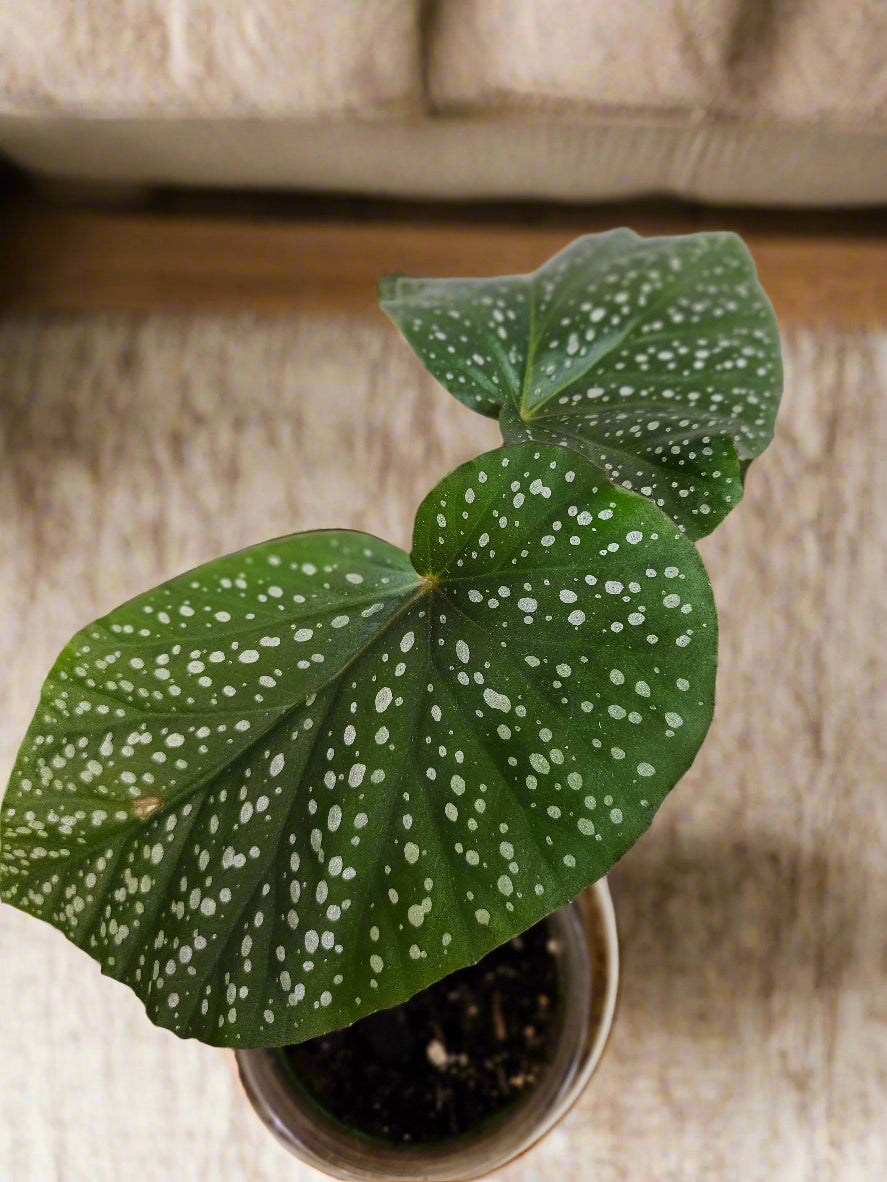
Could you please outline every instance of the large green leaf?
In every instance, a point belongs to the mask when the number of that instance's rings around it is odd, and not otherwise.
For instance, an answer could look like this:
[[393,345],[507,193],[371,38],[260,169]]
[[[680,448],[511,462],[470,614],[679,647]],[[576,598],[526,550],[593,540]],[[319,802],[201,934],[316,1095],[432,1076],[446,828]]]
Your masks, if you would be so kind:
[[400,1001],[538,920],[604,873],[645,830],[666,793],[689,766],[710,723],[716,656],[716,620],[709,583],[695,548],[650,501],[606,484],[594,468],[566,450],[519,444],[484,455],[449,474],[428,496],[417,514],[412,558],[380,540],[350,531],[310,533],[274,540],[205,565],[136,598],[77,634],[53,666],[14,770],[3,808],[0,882],[5,900],[52,923],[142,997],[153,1020],[181,1034],[231,1046],[271,1045],[304,1039]]
[[654,500],[693,539],[709,533],[741,498],[743,469],[770,443],[782,388],[782,367],[776,321],[747,249],[736,235],[724,232],[646,239],[623,229],[580,238],[532,274],[484,280],[387,278],[380,285],[380,302],[429,370],[457,399],[483,414],[499,417],[506,442],[532,440],[574,448],[616,482]]

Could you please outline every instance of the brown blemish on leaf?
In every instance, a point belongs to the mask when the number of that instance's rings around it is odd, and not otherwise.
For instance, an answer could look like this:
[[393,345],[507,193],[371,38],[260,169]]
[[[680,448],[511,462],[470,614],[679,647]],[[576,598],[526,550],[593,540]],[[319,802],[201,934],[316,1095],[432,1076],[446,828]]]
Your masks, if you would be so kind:
[[164,802],[163,798],[155,795],[143,795],[133,800],[132,805],[132,809],[135,815],[141,820],[146,820],[162,806]]

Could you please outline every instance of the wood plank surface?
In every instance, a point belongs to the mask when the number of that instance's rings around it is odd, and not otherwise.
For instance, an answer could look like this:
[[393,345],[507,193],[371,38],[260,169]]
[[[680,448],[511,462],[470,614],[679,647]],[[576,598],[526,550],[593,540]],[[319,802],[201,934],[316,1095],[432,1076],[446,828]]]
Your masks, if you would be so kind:
[[511,212],[495,222],[487,210],[478,222],[467,209],[462,220],[433,218],[417,207],[395,217],[370,219],[309,217],[261,219],[238,216],[205,216],[32,207],[17,203],[0,210],[0,309],[43,311],[252,311],[274,315],[300,310],[368,311],[374,307],[376,277],[394,271],[423,275],[477,275],[511,273],[533,269],[578,234],[626,223],[642,234],[679,233],[705,228],[735,229],[744,235],[782,324],[852,327],[887,323],[887,217],[867,216],[856,233],[852,215],[787,218],[737,213],[627,206],[585,211],[550,212],[540,221],[521,224]]
[[[496,1182],[879,1182],[887,1178],[887,794],[887,634],[883,628],[887,497],[887,332],[792,327],[785,333],[786,395],[776,441],[749,472],[744,501],[700,548],[713,580],[721,623],[716,719],[699,756],[643,838],[610,874],[622,940],[623,972],[620,1011],[599,1072],[569,1117],[526,1156],[495,1175]],[[190,288],[188,313],[74,310],[78,293],[71,273],[66,314],[18,313],[0,319],[0,783],[8,772],[50,662],[75,629],[140,590],[224,551],[294,530],[334,525],[364,529],[407,546],[414,507],[434,482],[457,463],[497,442],[498,428],[445,396],[382,316],[286,310],[300,258],[287,229],[270,228],[258,252],[252,227],[239,238],[216,226],[200,238],[203,287]],[[288,1158],[251,1112],[221,1053],[151,1026],[136,998],[52,929],[5,905],[0,908],[0,1178],[23,1182],[321,1182],[319,1175]],[[117,300],[127,275],[145,299],[144,271],[152,266],[154,303],[167,300],[169,277],[189,270],[170,242],[152,259],[158,229],[147,227],[138,278],[124,267],[129,236],[97,264],[116,277],[103,298]],[[193,310],[216,295],[206,276],[240,276],[260,291],[269,267],[278,278],[272,316]],[[342,248],[337,258],[369,279],[387,252],[371,233],[357,262]],[[433,258],[421,231],[416,241],[431,269],[464,269],[465,257],[448,260],[441,235]],[[329,261],[317,250],[308,266],[324,283]]]
[[[445,396],[374,307],[379,273],[476,274],[529,270],[577,234],[622,223],[648,234],[728,227],[744,233],[785,330],[786,397],[776,442],[750,470],[744,502],[701,548],[719,603],[721,653],[715,722],[699,757],[643,839],[611,873],[623,947],[623,987],[615,1030],[598,1074],[568,1119],[522,1159],[496,1174],[497,1182],[624,1182],[881,1182],[887,1175],[887,1006],[887,795],[887,643],[883,629],[887,423],[887,238],[868,220],[644,210],[551,211],[541,218],[439,216],[417,209],[396,217],[214,214],[56,209],[19,204],[0,207],[0,780],[4,782],[50,661],[75,629],[137,591],[219,553],[292,530],[334,525],[365,529],[408,547],[413,509],[430,485],[456,463],[497,442],[497,428]],[[49,927],[0,905],[0,1177],[23,1182],[117,1182],[124,1172],[142,1182],[321,1181],[284,1154],[252,1114],[222,1054],[150,1026],[137,1000]],[[120,1096],[135,1116],[120,1123]]]

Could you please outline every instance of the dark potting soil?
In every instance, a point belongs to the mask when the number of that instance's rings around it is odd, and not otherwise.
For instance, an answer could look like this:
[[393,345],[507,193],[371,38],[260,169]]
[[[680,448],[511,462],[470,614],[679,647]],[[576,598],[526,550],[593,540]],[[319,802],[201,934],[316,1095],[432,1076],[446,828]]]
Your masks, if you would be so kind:
[[561,1013],[561,994],[556,947],[546,920],[487,955],[481,962],[450,975],[399,1006],[366,1017],[350,1027],[283,1049],[290,1067],[316,1101],[346,1126],[390,1142],[428,1143],[466,1132],[514,1103],[537,1084],[551,1055]]

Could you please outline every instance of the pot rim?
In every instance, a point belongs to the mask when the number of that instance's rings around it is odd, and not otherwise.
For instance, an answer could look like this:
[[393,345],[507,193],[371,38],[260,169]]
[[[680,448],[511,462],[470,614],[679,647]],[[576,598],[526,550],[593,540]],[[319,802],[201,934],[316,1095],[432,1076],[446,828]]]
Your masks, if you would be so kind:
[[564,957],[566,1011],[550,1068],[538,1085],[500,1120],[486,1121],[480,1129],[433,1145],[387,1146],[350,1131],[293,1088],[277,1048],[235,1051],[240,1080],[256,1114],[291,1154],[316,1169],[345,1182],[431,1182],[442,1179],[479,1179],[529,1150],[562,1119],[578,1099],[598,1065],[610,1033],[616,1008],[619,980],[619,953],[615,911],[605,877],[547,918],[557,925],[566,950]]

